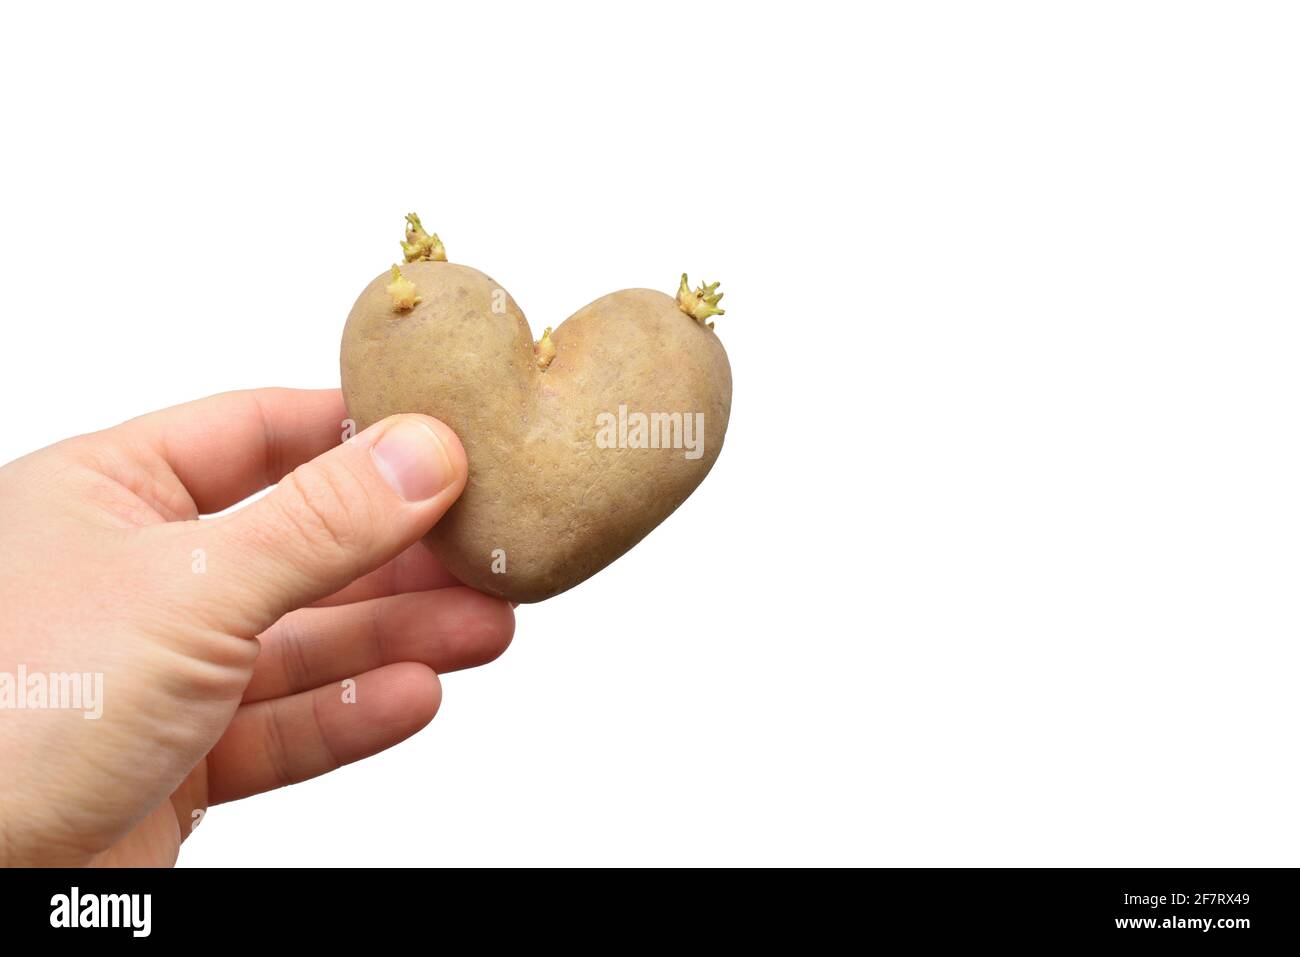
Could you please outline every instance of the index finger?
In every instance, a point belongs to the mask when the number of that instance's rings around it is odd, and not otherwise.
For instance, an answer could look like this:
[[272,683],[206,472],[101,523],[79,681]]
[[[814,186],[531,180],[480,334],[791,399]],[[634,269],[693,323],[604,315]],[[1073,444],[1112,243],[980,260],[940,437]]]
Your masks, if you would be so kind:
[[305,390],[269,388],[223,393],[142,416],[118,426],[123,435],[133,439],[164,460],[189,493],[201,515],[218,512],[277,482],[299,465],[314,458],[343,442],[347,412],[339,389]]

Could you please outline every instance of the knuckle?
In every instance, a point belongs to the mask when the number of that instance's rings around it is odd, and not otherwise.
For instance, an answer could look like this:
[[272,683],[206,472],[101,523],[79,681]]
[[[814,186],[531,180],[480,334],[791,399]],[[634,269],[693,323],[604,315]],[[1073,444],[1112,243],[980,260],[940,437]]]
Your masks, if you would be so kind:
[[290,473],[280,484],[275,498],[284,517],[301,539],[314,550],[348,552],[353,550],[362,537],[361,525],[356,514],[356,502],[364,502],[364,490],[358,487],[347,488],[349,482],[336,471],[309,462]]
[[313,672],[305,646],[306,642],[305,632],[293,614],[280,620],[276,628],[275,643],[282,671],[284,686],[292,692],[310,689],[313,685]]
[[296,772],[282,722],[284,718],[279,702],[273,701],[267,704],[262,715],[262,750],[274,781],[279,787],[297,783],[302,779]]

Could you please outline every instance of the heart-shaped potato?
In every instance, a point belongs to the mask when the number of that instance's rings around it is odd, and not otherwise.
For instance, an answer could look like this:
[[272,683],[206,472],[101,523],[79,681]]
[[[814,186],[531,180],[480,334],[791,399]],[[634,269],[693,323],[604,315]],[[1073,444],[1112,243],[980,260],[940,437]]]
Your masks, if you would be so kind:
[[716,284],[690,291],[684,275],[677,299],[649,289],[626,289],[591,302],[535,344],[523,313],[500,285],[476,269],[443,261],[442,245],[410,216],[406,264],[374,279],[360,295],[347,321],[341,348],[342,387],[349,414],[359,429],[394,413],[417,412],[440,418],[457,432],[469,456],[469,480],[462,497],[424,540],[452,573],[473,588],[517,602],[539,602],[579,583],[622,555],[674,511],[704,479],[720,452],[730,413],[731,377],[727,355],[707,319],[718,314]]

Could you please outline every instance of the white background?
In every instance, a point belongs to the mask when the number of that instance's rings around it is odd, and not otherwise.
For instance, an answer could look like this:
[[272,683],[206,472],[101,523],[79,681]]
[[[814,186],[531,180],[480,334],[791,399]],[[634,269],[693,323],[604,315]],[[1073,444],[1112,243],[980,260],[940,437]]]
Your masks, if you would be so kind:
[[442,713],[424,733],[386,754],[292,789],[215,809],[182,852],[181,864],[803,864],[1296,865],[1297,652],[1300,174],[1298,22],[1288,5],[1172,3],[478,5],[409,3],[340,13],[328,6],[9,8],[0,17],[0,311],[0,460],[153,408],[236,387],[336,385],[338,335],[357,291],[395,258],[403,213],[417,209],[457,260],[483,269],[507,286],[539,330],[604,292],[635,285],[673,290],[680,272],[723,282],[728,313],[717,325],[735,371],[734,418],[717,468],[683,508],[624,559],[571,593],[520,611],[514,647],[488,668],[446,677]]

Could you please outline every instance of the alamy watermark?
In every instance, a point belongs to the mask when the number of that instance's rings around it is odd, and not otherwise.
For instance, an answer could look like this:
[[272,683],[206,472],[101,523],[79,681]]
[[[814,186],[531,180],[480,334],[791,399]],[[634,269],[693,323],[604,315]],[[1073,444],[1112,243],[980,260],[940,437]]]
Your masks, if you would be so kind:
[[596,446],[602,449],[683,449],[686,460],[698,460],[704,454],[704,412],[629,412],[627,405],[619,405],[617,413],[601,412],[596,417]]
[[69,892],[54,895],[50,900],[51,911],[49,921],[50,927],[61,929],[92,928],[128,928],[135,938],[149,937],[151,932],[152,897],[150,893],[82,893],[80,887],[73,885]]
[[99,720],[103,714],[104,673],[60,673],[29,672],[25,665],[19,665],[16,673],[0,672],[0,710],[79,710],[87,720]]

